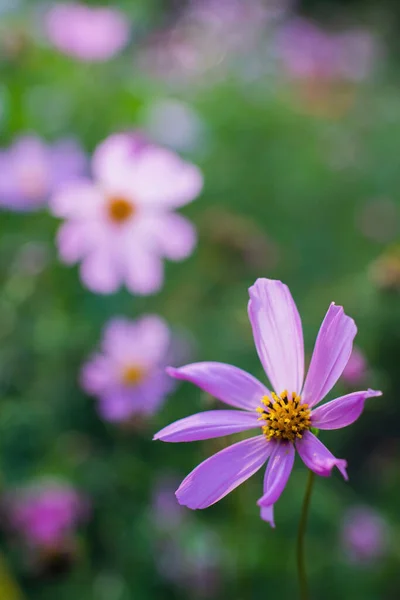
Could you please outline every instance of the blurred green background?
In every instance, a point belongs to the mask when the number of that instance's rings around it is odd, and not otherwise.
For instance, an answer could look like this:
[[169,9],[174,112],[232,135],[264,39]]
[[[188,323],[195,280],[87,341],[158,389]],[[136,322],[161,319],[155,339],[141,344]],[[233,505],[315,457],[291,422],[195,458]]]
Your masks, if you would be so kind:
[[[137,298],[125,292],[99,297],[82,288],[76,269],[59,264],[54,238],[58,223],[46,210],[24,214],[3,210],[0,220],[0,478],[3,493],[43,476],[62,476],[90,499],[91,516],[76,534],[74,557],[61,569],[34,569],[26,557],[27,551],[4,526],[1,535],[0,599],[125,600],[206,598],[242,600],[297,597],[294,544],[307,473],[300,460],[276,509],[276,530],[260,520],[256,503],[262,488],[261,472],[206,512],[182,510],[181,524],[172,531],[162,527],[152,504],[155,490],[166,474],[178,481],[201,461],[226,445],[228,440],[166,445],[150,441],[154,432],[174,420],[206,408],[213,401],[188,384],[182,384],[153,419],[117,426],[100,421],[95,401],[84,394],[77,383],[81,365],[100,341],[102,327],[114,314],[134,318],[146,312],[158,313],[191,341],[191,360],[215,360],[234,364],[263,379],[246,316],[247,288],[260,276],[280,279],[289,285],[301,313],[308,356],[329,302],[341,303],[358,324],[357,344],[368,360],[368,386],[383,390],[384,397],[371,400],[359,421],[347,429],[321,435],[335,455],[348,459],[350,482],[345,484],[338,475],[316,481],[308,530],[307,555],[312,598],[398,599],[400,594],[399,434],[400,344],[400,253],[396,246],[400,231],[400,109],[395,20],[392,16],[393,3],[308,2],[288,8],[263,22],[224,19],[218,33],[190,22],[191,3],[129,0],[109,3],[125,12],[132,29],[130,42],[118,56],[98,64],[85,63],[61,54],[44,39],[41,23],[49,4],[30,1],[0,5],[0,136],[4,148],[19,134],[33,131],[48,141],[73,134],[89,154],[108,134],[138,127],[155,141],[170,146],[203,170],[205,184],[202,196],[182,211],[198,226],[199,242],[194,255],[183,263],[166,264],[166,285],[155,297]],[[320,73],[312,78],[293,78],[276,58],[275,45],[279,29],[301,12],[331,32],[364,27],[375,37],[377,49],[369,74],[358,82]],[[378,512],[387,525],[387,542],[380,555],[365,563],[350,560],[342,541],[343,517],[348,509],[363,504]],[[169,32],[197,57],[191,68],[166,41]],[[349,389],[343,381],[335,387],[336,395]]]

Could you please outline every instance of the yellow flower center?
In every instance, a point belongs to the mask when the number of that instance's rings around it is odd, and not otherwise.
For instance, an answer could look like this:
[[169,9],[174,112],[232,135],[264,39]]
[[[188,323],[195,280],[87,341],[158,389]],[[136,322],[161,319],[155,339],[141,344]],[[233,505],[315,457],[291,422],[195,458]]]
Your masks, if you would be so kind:
[[134,203],[122,197],[117,196],[109,198],[107,208],[109,217],[114,223],[121,224],[126,221],[135,214],[136,210]]
[[301,398],[294,391],[290,398],[286,389],[279,396],[272,392],[272,401],[268,396],[264,396],[261,400],[262,406],[256,409],[260,414],[259,421],[266,421],[262,428],[264,434],[269,441],[274,438],[293,441],[297,438],[301,439],[303,432],[310,429],[311,425],[311,412],[307,404],[301,404]]
[[142,382],[146,374],[144,369],[141,366],[133,365],[125,367],[122,373],[122,384],[129,386],[133,386],[138,384]]

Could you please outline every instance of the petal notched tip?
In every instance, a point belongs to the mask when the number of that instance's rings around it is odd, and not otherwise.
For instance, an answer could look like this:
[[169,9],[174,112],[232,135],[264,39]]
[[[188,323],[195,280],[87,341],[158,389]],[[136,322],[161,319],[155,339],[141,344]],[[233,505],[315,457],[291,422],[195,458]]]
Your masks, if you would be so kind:
[[333,458],[319,461],[315,459],[314,466],[315,468],[313,469],[315,473],[323,477],[327,477],[331,476],[332,471],[334,467],[337,467],[340,472],[345,480],[347,482],[349,478],[347,472],[347,461],[344,459],[337,459]]
[[274,513],[274,505],[268,505],[270,506],[261,507],[260,514],[261,519],[267,522],[273,528],[275,528]]
[[366,393],[366,398],[377,397],[383,396],[382,395],[382,391],[372,390],[374,389],[368,389]]

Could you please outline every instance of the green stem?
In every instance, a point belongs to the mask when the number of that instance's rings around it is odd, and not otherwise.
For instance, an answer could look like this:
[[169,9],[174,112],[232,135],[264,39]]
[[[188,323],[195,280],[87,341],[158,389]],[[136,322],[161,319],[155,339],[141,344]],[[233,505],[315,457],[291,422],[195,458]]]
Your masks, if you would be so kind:
[[308,585],[306,570],[305,566],[304,545],[308,515],[314,480],[314,474],[310,469],[308,476],[307,484],[302,509],[298,530],[297,545],[297,564],[300,594],[301,600],[309,600]]

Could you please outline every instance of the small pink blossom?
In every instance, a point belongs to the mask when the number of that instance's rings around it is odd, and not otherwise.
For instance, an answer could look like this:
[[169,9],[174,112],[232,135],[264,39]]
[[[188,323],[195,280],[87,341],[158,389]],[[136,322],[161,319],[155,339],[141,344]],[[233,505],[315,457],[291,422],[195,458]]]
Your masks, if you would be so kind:
[[50,207],[54,215],[66,219],[59,231],[57,239],[60,256],[65,263],[72,264],[81,261],[80,273],[83,284],[96,293],[114,293],[123,283],[133,293],[145,295],[157,292],[163,285],[163,258],[179,261],[189,256],[196,245],[196,233],[194,227],[187,219],[173,211],[191,201],[200,193],[202,186],[202,177],[198,168],[182,160],[172,151],[148,144],[133,134],[116,134],[105,140],[94,153],[92,164],[94,180],[80,180],[70,184],[53,197]]
[[117,9],[110,7],[92,7],[77,3],[60,3],[51,7],[46,17],[46,29],[49,40],[58,50],[81,61],[96,62],[106,61],[121,51],[128,41],[130,30],[126,17]]
[[30,545],[54,549],[63,545],[77,526],[87,515],[88,506],[86,501],[66,482],[50,481],[41,481],[10,494],[7,500],[7,512],[10,516],[11,524],[14,530]]
[[60,186],[68,181],[84,174],[86,166],[86,158],[81,148],[74,140],[64,139],[52,144],[47,144],[38,137],[33,136],[23,136],[16,138],[11,146],[0,150],[0,170],[2,174],[0,181],[0,205],[13,210],[22,211],[34,210],[46,203],[50,194],[54,194]]
[[383,556],[388,547],[388,531],[387,524],[383,518],[379,513],[368,507],[362,506],[357,506],[347,511],[343,519],[342,528],[342,543],[345,551],[350,561],[361,564],[369,564],[377,560]]
[[123,422],[136,415],[148,416],[157,411],[167,395],[172,389],[171,381],[165,372],[171,340],[170,330],[164,320],[155,315],[147,315],[135,321],[119,318],[111,320],[105,327],[100,351],[92,356],[82,369],[81,384],[86,392],[98,398],[100,415],[107,421]]

